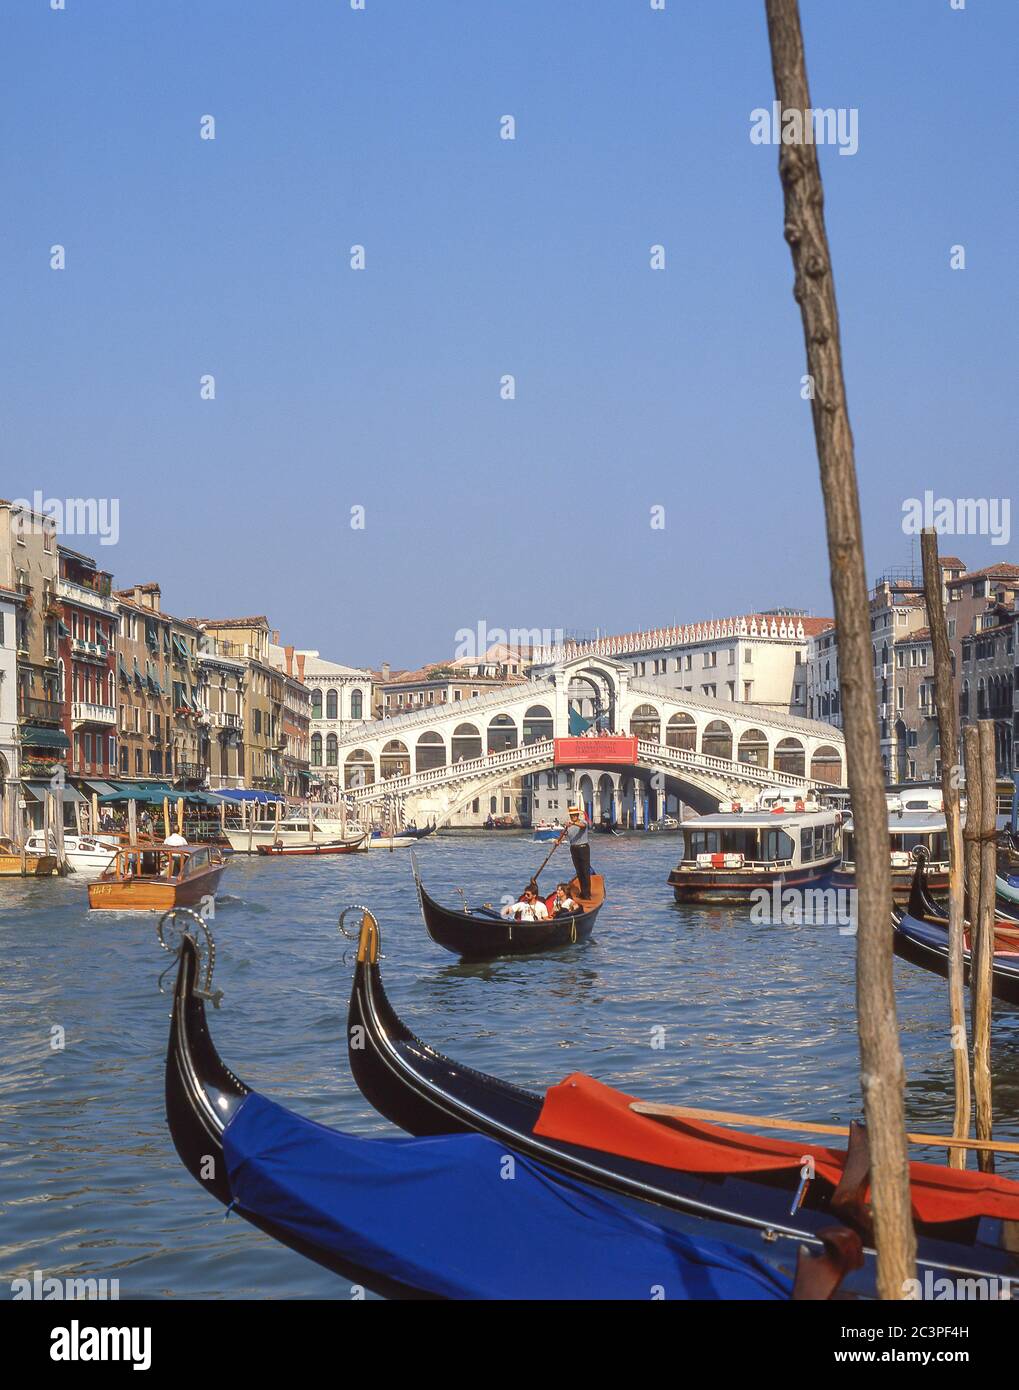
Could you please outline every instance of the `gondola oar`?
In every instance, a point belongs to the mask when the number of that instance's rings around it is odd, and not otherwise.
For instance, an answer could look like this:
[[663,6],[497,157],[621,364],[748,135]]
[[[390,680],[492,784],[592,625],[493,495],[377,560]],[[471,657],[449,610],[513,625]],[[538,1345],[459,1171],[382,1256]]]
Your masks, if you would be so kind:
[[[846,1137],[850,1134],[847,1127],[803,1121],[791,1118],[768,1117],[694,1107],[632,1101],[628,1108],[637,1114],[660,1120],[694,1120],[727,1125],[746,1126],[795,1132]],[[920,1146],[951,1147],[975,1151],[990,1151],[1010,1153],[1019,1153],[1019,1143],[1012,1141],[988,1141],[922,1133],[907,1133],[906,1138],[912,1144]]]
[[556,850],[566,837],[567,830],[564,828],[562,833],[554,842],[552,847],[545,859],[530,881],[536,885],[541,872],[544,870]]

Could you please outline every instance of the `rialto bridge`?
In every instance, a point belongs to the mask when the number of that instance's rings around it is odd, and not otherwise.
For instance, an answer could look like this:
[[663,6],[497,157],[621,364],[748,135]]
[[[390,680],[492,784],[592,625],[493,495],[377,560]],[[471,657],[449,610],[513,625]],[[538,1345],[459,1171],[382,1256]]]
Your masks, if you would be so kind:
[[[845,748],[841,731],[830,725],[748,705],[664,692],[652,684],[632,679],[632,666],[605,657],[579,656],[544,671],[542,676],[464,701],[415,708],[400,715],[357,725],[343,741],[331,739],[324,749],[324,775],[335,779],[351,801],[368,807],[398,798],[408,819],[443,822],[474,799],[483,797],[517,776],[540,773],[567,766],[576,767],[608,769],[617,795],[628,776],[678,798],[700,810],[714,810],[721,800],[750,798],[765,786],[843,785],[845,778]],[[570,737],[570,712],[598,721],[599,728],[624,739],[571,739],[567,746],[557,742]],[[620,774],[621,750],[629,767]]]

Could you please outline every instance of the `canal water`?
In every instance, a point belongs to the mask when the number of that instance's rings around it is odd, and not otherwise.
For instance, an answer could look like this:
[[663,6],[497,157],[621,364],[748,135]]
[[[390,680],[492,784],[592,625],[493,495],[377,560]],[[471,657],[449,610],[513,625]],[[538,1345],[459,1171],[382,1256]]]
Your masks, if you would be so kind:
[[[344,1035],[353,948],[335,930],[343,903],[368,903],[382,922],[385,985],[398,1011],[420,1036],[458,1060],[537,1091],[578,1069],[648,1099],[844,1123],[860,1114],[854,1006],[854,937],[837,926],[754,922],[746,910],[674,904],[666,878],[679,852],[676,836],[593,839],[594,867],[606,876],[607,899],[591,941],[546,956],[465,966],[429,941],[420,919],[407,850],[313,860],[234,857],[223,879],[214,924],[222,1007],[210,1014],[215,1041],[226,1062],[246,1083],[316,1121],[368,1136],[397,1133],[363,1101],[348,1072]],[[70,880],[0,883],[0,1299],[17,1276],[117,1278],[121,1297],[350,1297],[341,1281],[222,1211],[183,1170],[170,1142],[163,1113],[163,1069],[169,1001],[156,981],[170,960],[155,940],[154,917],[88,913],[83,882]],[[950,1125],[952,1068],[947,1041],[947,986],[935,976],[895,962],[911,1127],[936,1132]],[[520,832],[434,836],[417,850],[424,882],[439,900],[494,900],[521,888],[547,849]],[[1019,1012],[994,1005],[995,1112],[998,1135],[1019,1140]],[[551,885],[569,864],[555,860],[541,881]]]

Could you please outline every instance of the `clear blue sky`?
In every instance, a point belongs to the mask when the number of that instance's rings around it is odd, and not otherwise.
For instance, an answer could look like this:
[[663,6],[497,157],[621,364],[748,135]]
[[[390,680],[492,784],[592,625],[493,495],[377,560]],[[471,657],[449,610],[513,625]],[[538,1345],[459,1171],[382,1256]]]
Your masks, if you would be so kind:
[[[158,579],[173,613],[266,614],[287,639],[347,662],[410,665],[450,654],[456,629],[475,625],[617,630],[789,603],[832,611],[810,411],[799,395],[803,348],[773,149],[750,144],[750,111],[773,100],[763,0],[669,0],[663,14],[643,0],[367,0],[364,13],[339,0],[137,3],[19,0],[0,19],[3,213],[2,496],[119,497],[121,540],[114,548],[79,540],[125,583]],[[910,560],[901,502],[928,487],[953,496],[1002,496],[1016,480],[1016,60],[1019,8],[1012,0],[893,0],[803,0],[813,104],[859,108],[859,153],[821,152],[864,509],[868,575]],[[942,544],[976,565],[1019,556],[1019,548],[968,537]],[[647,268],[652,243],[666,245],[666,271]],[[949,247],[966,245],[967,270],[949,270]],[[67,246],[67,270],[48,268],[52,244]],[[349,269],[351,244],[366,246],[367,270]],[[499,399],[502,374],[516,375],[517,400]],[[216,375],[216,401],[199,399],[202,374]],[[516,141],[498,138],[502,115],[516,117]],[[216,141],[198,139],[204,114],[216,117]],[[366,530],[349,528],[353,504],[367,507]],[[666,530],[649,528],[652,505],[666,506]]]

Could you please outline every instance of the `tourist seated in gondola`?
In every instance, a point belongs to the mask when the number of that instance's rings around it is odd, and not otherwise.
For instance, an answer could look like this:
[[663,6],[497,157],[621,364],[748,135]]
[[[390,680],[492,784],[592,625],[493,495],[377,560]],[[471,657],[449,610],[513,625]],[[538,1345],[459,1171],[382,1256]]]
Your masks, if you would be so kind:
[[580,904],[573,899],[569,891],[569,885],[565,883],[559,883],[554,892],[545,899],[545,905],[550,918],[581,911]]
[[538,896],[535,890],[530,886],[525,889],[516,902],[507,905],[502,908],[500,915],[508,920],[523,921],[546,921],[549,915],[546,905]]

